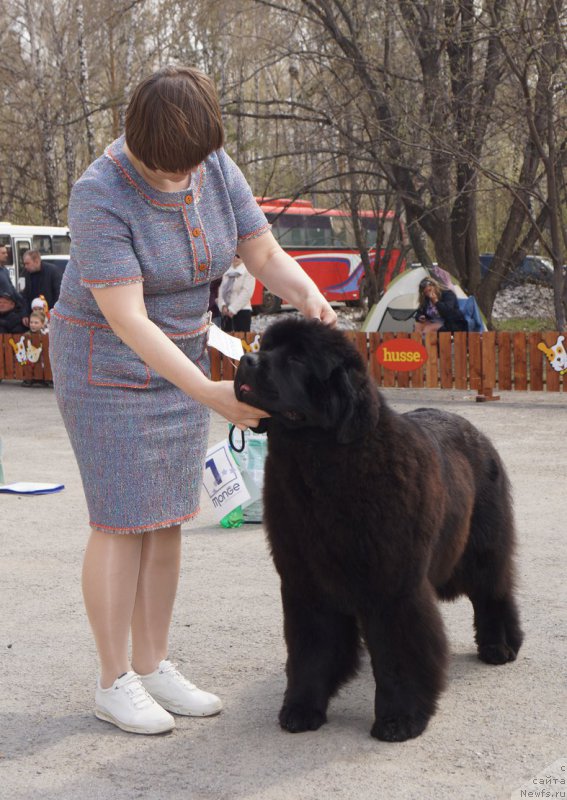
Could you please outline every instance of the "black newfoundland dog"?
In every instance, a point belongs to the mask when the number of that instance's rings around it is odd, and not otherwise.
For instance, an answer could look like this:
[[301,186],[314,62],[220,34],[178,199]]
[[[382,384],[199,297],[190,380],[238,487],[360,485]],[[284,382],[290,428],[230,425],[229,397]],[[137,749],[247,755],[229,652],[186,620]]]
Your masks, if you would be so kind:
[[287,319],[270,327],[263,337],[260,352],[242,357],[234,385],[238,399],[270,412],[264,494],[266,528],[275,564],[280,576],[287,650],[287,688],[279,718],[282,728],[295,732],[318,729],[326,720],[328,701],[357,670],[361,636],[369,650],[376,683],[374,737],[387,741],[401,741],[421,735],[433,713],[446,676],[447,642],[435,598],[450,599],[466,594],[473,604],[478,657],[489,665],[514,661],[523,640],[514,595],[514,530],[508,480],[502,462],[489,440],[467,421],[455,415],[425,408],[400,415],[389,408],[375,387],[357,350],[342,333],[315,321]]

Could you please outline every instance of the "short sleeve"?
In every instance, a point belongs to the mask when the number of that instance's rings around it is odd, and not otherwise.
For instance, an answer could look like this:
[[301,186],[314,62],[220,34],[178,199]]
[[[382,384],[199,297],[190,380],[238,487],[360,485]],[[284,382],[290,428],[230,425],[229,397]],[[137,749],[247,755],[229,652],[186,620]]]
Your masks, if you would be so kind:
[[71,255],[78,268],[81,284],[89,288],[102,288],[143,281],[141,268],[132,244],[132,234],[129,225],[113,205],[110,193],[103,188],[96,178],[83,178],[74,187],[71,194],[68,217],[71,240]]
[[228,192],[236,221],[237,227],[238,242],[246,241],[257,237],[269,231],[271,227],[255,199],[251,189],[241,171],[222,148],[218,153],[219,162]]

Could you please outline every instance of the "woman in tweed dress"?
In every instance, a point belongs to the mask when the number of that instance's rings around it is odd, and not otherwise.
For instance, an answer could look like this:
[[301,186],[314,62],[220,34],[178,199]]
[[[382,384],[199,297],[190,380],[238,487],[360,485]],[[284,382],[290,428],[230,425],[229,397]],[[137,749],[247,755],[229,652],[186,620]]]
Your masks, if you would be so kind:
[[[210,408],[242,428],[255,425],[264,413],[236,400],[232,383],[209,381],[206,344],[209,284],[229,268],[237,247],[252,274],[307,315],[334,325],[335,313],[300,267],[280,249],[240,170],[224,152],[220,108],[212,82],[196,69],[167,67],[137,86],[127,109],[125,136],[112,143],[75,184],[70,201],[71,256],[51,322],[50,344],[57,400],[78,461],[89,510],[91,530],[83,567],[83,593],[102,668],[95,695],[96,716],[135,733],[158,733],[175,727],[171,713],[205,716],[221,711],[219,698],[194,686],[167,660],[169,629],[179,573],[182,522],[197,514]],[[128,656],[129,631],[132,635],[132,660]]]

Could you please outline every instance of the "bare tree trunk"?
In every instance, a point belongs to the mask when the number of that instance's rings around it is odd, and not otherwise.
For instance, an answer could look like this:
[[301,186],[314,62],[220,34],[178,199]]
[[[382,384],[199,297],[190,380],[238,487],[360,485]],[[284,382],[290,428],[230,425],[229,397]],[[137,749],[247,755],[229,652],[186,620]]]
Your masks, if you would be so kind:
[[559,20],[563,3],[559,1],[550,3],[550,35],[545,43],[542,55],[542,70],[547,79],[544,86],[544,91],[546,99],[545,106],[547,117],[545,136],[547,147],[547,153],[541,152],[546,173],[547,193],[547,203],[549,210],[549,224],[551,244],[551,254],[554,267],[554,304],[557,330],[564,331],[566,319],[563,298],[564,279],[563,272],[564,254],[561,230],[561,207],[558,188],[558,174],[561,164],[561,156],[557,153],[554,120],[554,110],[555,102],[554,83],[555,71],[560,63],[561,53],[561,31],[559,27]]
[[[405,257],[402,239],[400,233],[403,205],[398,197],[395,202],[394,215],[392,219],[389,234],[385,243],[383,260],[384,268],[382,272],[382,285],[379,287],[381,292],[384,288],[384,282],[385,274],[393,253],[394,249],[399,249],[399,255],[393,274],[394,274]],[[386,207],[391,208],[390,201]]]
[[58,225],[60,221],[57,197],[57,169],[55,151],[55,136],[54,125],[45,77],[39,40],[37,34],[37,23],[41,21],[41,13],[27,0],[25,6],[29,36],[31,67],[34,85],[38,97],[37,114],[37,124],[39,129],[45,192],[44,216],[51,225]]
[[[352,151],[347,142],[347,168],[349,176],[348,182],[349,186],[345,186],[345,192],[349,207],[355,239],[364,269],[364,277],[360,287],[361,301],[363,292],[367,295],[369,307],[378,301],[379,289],[377,271],[378,259],[374,259],[374,265],[370,261],[369,250],[365,232],[362,227],[359,214],[360,208],[360,194],[356,172],[356,166]],[[352,118],[347,114],[346,121],[346,132],[349,140],[352,139]]]
[[96,151],[94,131],[91,115],[91,105],[89,87],[89,82],[88,59],[85,40],[84,23],[84,9],[82,0],[77,0],[75,9],[76,13],[79,57],[79,80],[80,94],[85,123],[87,140],[87,146],[90,162],[96,158]]
[[442,44],[438,32],[441,22],[441,5],[436,2],[424,4],[415,0],[399,0],[399,7],[421,68],[423,91],[424,114],[430,134],[429,156],[431,164],[429,183],[432,206],[435,210],[435,225],[431,233],[438,261],[442,267],[454,274],[458,274],[453,251],[453,241],[450,221],[451,197],[452,192],[451,167],[452,159],[447,147],[439,147],[438,140],[447,141],[449,113],[448,95],[441,69]]
[[425,266],[432,266],[432,262],[425,246],[423,230],[419,223],[419,220],[414,217],[411,208],[410,212],[406,211],[407,231],[410,242],[418,262]]
[[243,140],[243,118],[241,114],[242,106],[243,76],[244,65],[241,61],[239,68],[239,75],[236,99],[237,119],[236,133],[235,150],[235,159],[238,164],[241,158]]
[[39,121],[40,127],[46,195],[46,202],[45,211],[48,222],[52,225],[59,225],[60,221],[57,196],[57,168],[55,154],[55,147],[54,134],[49,105],[46,98],[39,113]]
[[116,19],[114,15],[110,15],[107,24],[109,59],[109,74],[112,120],[112,138],[115,139],[120,135],[119,114],[119,109],[117,104],[119,92],[117,82],[117,74],[114,29]]
[[68,115],[67,113],[63,125],[63,134],[64,148],[65,168],[67,194],[68,199],[75,181],[76,165],[76,159],[75,140]]
[[137,26],[137,18],[135,9],[128,11],[123,20],[123,24],[126,31],[125,35],[126,39],[124,67],[124,78],[122,94],[122,102],[119,109],[119,129],[121,133],[125,127],[125,119],[129,93],[131,83],[134,48]]
[[473,48],[475,13],[473,0],[461,0],[457,3],[445,0],[445,23],[449,34],[447,48],[451,77],[451,96],[460,100],[453,103],[453,116],[455,124],[457,158],[455,166],[456,178],[456,195],[451,212],[451,231],[455,273],[468,292],[473,292],[480,281],[480,269],[477,236],[476,196],[477,186],[477,171],[463,154],[478,150],[480,140],[472,136],[474,128],[474,55]]
[[67,51],[69,40],[69,32],[67,31],[65,37],[56,41],[57,63],[61,78],[61,122],[63,138],[65,170],[65,180],[68,200],[75,180],[76,166],[76,148],[71,119],[72,115],[72,100],[69,90],[71,83]]
[[[494,300],[502,279],[513,267],[518,265],[525,255],[525,251],[517,246],[526,218],[530,219],[532,232],[539,228],[531,216],[530,210],[539,165],[543,162],[547,177],[548,197],[544,204],[546,215],[550,218],[555,207],[555,214],[559,214],[557,187],[552,174],[554,170],[543,143],[548,140],[549,125],[553,126],[553,105],[549,94],[553,71],[557,65],[558,42],[555,38],[555,26],[562,0],[548,0],[545,10],[542,32],[544,41],[540,53],[533,51],[537,56],[538,73],[532,97],[533,78],[529,73],[526,64],[518,65],[502,41],[502,47],[512,72],[518,80],[524,96],[524,109],[528,126],[528,137],[524,150],[524,157],[517,188],[514,192],[512,202],[505,227],[495,252],[490,271],[482,283],[478,296],[479,304],[490,322]],[[556,314],[561,300],[562,276],[556,274]],[[560,243],[555,258],[561,255],[562,249]],[[559,238],[558,227],[555,234],[556,242]],[[553,198],[549,197],[550,181]],[[562,318],[561,312],[557,321]]]

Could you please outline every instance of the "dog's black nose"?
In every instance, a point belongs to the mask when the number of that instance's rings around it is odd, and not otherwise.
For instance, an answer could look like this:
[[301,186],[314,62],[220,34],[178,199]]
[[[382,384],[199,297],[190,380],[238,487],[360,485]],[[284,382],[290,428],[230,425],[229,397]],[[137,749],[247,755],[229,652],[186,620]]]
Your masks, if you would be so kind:
[[248,353],[243,355],[239,362],[239,366],[246,367],[254,367],[258,359],[257,354],[252,353]]

